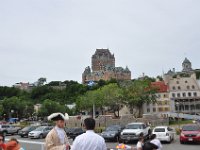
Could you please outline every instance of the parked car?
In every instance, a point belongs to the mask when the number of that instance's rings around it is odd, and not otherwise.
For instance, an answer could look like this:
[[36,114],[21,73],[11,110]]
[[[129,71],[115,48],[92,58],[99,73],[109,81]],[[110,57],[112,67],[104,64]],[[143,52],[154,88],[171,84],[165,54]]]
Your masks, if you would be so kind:
[[184,125],[181,130],[180,137],[180,143],[183,144],[187,142],[200,142],[200,125],[195,124],[192,124],[188,125]]
[[68,137],[73,139],[73,140],[78,136],[86,132],[81,128],[68,128],[66,131],[66,133]]
[[114,141],[112,140],[118,141],[120,137],[120,134],[123,128],[122,126],[118,125],[113,125],[108,127],[107,127],[105,131],[101,133],[101,136],[106,140],[111,140]]
[[137,123],[132,123],[128,124],[125,128],[121,133],[120,138],[121,141],[124,142],[138,140],[140,135],[143,134],[145,138],[146,137],[149,137],[150,133],[151,135],[151,130],[149,126],[144,123],[140,122],[135,122]]
[[30,132],[36,129],[38,127],[36,126],[28,126],[24,128],[18,132],[18,135],[22,137],[28,137],[29,132]]
[[170,127],[166,126],[158,126],[154,128],[152,133],[155,134],[156,134],[156,136],[160,141],[169,142],[169,143],[174,140],[175,132],[175,130]]
[[31,138],[41,138],[41,139],[46,137],[49,132],[54,128],[50,126],[41,126],[39,127],[34,130],[30,132],[29,131],[28,137]]
[[16,128],[15,126],[7,124],[2,124],[4,125],[0,125],[0,133],[4,135],[5,137],[8,133],[9,134],[13,135],[18,133],[19,128]]

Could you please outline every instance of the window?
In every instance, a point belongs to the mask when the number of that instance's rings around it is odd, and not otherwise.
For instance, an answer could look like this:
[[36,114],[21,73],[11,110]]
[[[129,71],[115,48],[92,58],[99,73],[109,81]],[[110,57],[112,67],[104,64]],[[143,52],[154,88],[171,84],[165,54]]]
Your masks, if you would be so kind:
[[156,108],[153,108],[153,112],[156,112]]
[[181,88],[182,87],[178,86],[178,90],[181,90]]
[[187,89],[190,89],[190,86],[187,86]]
[[186,93],[182,93],[183,97],[186,97]]
[[157,98],[161,98],[161,95],[159,94],[158,93]]
[[162,112],[163,110],[163,108],[159,108],[159,112]]
[[176,90],[176,88],[177,87],[173,86],[173,90]]
[[172,97],[175,97],[175,93],[172,93]]
[[189,91],[188,96],[191,97],[191,93]]
[[163,97],[166,98],[166,94],[164,94]]
[[166,106],[165,111],[169,111],[169,107],[168,109]]
[[178,84],[179,84],[179,81],[175,82]]
[[197,94],[195,91],[193,94],[196,98]]
[[177,93],[177,97],[180,97],[180,93]]
[[195,89],[195,86],[193,84],[192,89]]
[[188,81],[185,81],[185,83],[188,83]]
[[150,112],[150,108],[147,108],[147,112]]

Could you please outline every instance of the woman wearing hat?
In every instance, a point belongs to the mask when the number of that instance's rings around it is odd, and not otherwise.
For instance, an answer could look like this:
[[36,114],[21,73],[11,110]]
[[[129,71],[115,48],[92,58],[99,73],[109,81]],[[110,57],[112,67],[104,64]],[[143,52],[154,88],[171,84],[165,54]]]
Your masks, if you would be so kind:
[[68,117],[66,117],[61,113],[54,113],[48,117],[48,121],[49,120],[55,121],[56,125],[49,133],[46,138],[46,150],[69,150],[70,146],[67,136],[64,130],[65,125],[65,121],[68,120]]

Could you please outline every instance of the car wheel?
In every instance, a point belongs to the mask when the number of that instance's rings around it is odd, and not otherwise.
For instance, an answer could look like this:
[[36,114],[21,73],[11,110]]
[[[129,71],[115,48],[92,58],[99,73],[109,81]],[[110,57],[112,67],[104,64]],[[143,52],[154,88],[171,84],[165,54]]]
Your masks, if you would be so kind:
[[184,144],[186,143],[180,140],[180,144]]
[[25,136],[21,135],[21,139],[22,138]]
[[41,133],[39,137],[41,139],[43,139],[43,135]]

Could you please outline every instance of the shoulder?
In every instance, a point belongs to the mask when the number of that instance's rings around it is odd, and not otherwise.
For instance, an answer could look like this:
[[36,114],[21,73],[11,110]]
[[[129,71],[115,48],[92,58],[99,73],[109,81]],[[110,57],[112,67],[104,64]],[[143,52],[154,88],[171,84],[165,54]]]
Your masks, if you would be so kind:
[[54,136],[54,135],[56,132],[54,128],[47,134],[47,137]]

